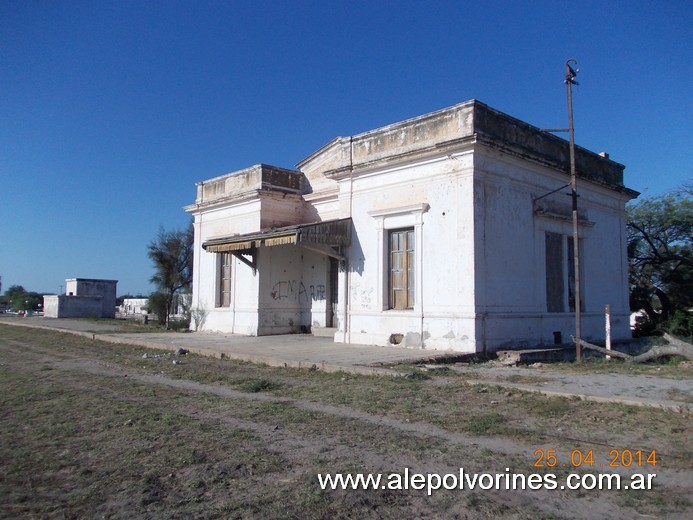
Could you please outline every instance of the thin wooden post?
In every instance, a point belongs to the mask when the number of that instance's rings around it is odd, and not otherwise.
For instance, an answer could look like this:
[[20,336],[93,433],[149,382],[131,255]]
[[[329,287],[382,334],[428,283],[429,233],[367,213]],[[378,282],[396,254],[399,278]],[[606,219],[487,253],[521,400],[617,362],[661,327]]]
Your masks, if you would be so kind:
[[[605,345],[606,349],[610,351],[612,350],[611,341],[611,321],[610,304],[606,304],[605,311],[605,326],[606,330],[605,341]],[[611,356],[607,354],[606,359],[611,359]]]

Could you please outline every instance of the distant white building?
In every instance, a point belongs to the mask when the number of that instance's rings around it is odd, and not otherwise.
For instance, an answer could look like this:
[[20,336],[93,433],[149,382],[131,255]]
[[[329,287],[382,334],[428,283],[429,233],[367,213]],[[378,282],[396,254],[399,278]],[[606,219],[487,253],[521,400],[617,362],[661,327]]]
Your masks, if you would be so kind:
[[66,279],[66,293],[62,295],[52,295],[44,296],[44,316],[55,318],[94,317],[105,318],[114,318],[116,307],[116,292],[117,280],[88,279],[83,278]]
[[148,313],[149,298],[124,298],[123,303],[120,307],[121,314],[128,315],[140,315]]
[[[203,329],[254,335],[288,333],[319,328],[333,328],[335,341],[476,352],[570,341],[575,309],[571,212],[569,192],[569,144],[564,140],[473,100],[446,109],[350,137],[338,137],[299,163],[297,172],[262,164],[198,183],[196,202],[185,209],[194,216],[195,242],[192,307],[205,310]],[[638,195],[623,185],[623,165],[577,147],[583,338],[597,340],[604,337],[604,305],[612,305],[612,338],[630,337],[629,320],[625,203]]]
[[[124,298],[122,305],[118,306],[118,311],[123,315],[127,316],[148,314],[150,311],[148,298]],[[174,295],[169,315],[179,317],[185,315],[190,306],[190,299],[191,295],[188,293],[182,294],[176,293]]]

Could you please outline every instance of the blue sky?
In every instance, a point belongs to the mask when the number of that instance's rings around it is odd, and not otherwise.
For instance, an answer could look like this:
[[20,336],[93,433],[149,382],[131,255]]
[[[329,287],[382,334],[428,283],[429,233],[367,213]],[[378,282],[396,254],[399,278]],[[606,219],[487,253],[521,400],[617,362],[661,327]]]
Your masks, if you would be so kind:
[[580,86],[574,90],[576,143],[626,165],[626,186],[650,195],[665,192],[693,179],[690,155],[693,150],[693,1],[582,1],[348,1],[40,1],[0,0],[0,272],[4,291],[14,283],[39,292],[58,292],[66,277],[119,279],[118,293],[149,293],[152,268],[145,251],[161,225],[167,229],[184,228],[189,218],[181,207],[194,202],[196,182],[261,162],[289,168],[335,137],[355,134],[474,98],[541,128],[567,127],[564,63],[569,56],[578,60]]

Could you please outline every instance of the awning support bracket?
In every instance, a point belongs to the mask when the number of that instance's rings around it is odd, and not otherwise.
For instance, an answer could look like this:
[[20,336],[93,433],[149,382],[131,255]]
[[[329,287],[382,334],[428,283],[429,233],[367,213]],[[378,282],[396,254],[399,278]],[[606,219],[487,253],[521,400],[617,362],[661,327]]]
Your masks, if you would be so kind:
[[238,259],[253,270],[254,277],[257,273],[257,264],[256,249],[254,243],[251,247],[249,254],[250,256],[250,260],[243,255],[242,251],[232,251],[231,253]]
[[333,247],[327,245],[309,242],[300,242],[300,245],[304,248],[327,256],[342,261],[345,259],[344,255],[336,251],[335,251]]

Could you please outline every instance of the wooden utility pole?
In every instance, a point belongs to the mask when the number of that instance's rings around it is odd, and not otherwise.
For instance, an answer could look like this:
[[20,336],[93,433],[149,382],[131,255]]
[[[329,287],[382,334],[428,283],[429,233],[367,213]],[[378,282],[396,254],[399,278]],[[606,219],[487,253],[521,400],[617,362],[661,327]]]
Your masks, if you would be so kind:
[[579,244],[579,237],[577,179],[575,160],[574,126],[573,119],[572,94],[572,85],[578,84],[575,78],[578,72],[570,63],[577,64],[576,60],[572,58],[566,61],[565,66],[565,81],[567,88],[568,114],[570,149],[570,183],[572,199],[573,250],[574,264],[574,293],[576,358],[577,362],[582,362],[581,327],[581,316]]

